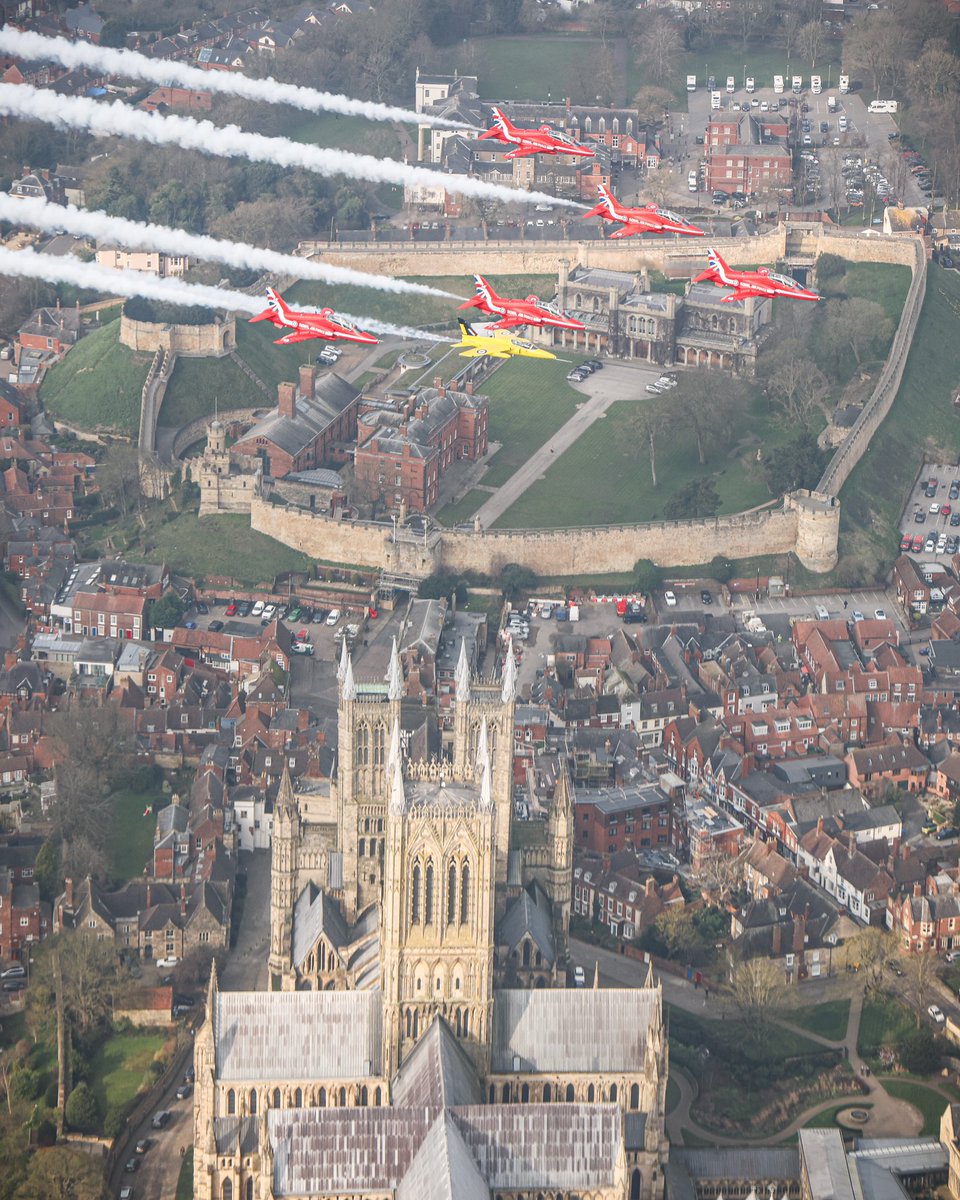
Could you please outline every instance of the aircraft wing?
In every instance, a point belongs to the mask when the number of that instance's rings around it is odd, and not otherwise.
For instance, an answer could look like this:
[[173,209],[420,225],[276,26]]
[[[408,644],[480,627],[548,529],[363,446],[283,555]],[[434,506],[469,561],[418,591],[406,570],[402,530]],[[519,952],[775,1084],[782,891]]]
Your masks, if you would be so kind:
[[763,294],[750,289],[745,289],[736,287],[733,292],[723,297],[721,302],[726,303],[758,296]]
[[636,222],[626,222],[621,229],[616,230],[609,234],[610,239],[618,238],[622,238],[645,233],[650,231],[650,226]]
[[330,336],[322,333],[317,330],[310,330],[298,329],[275,340],[275,344],[282,345],[291,344],[313,339],[326,337]]
[[497,330],[505,330],[525,326],[533,319],[508,315],[503,317],[498,321],[492,324],[491,328]]
[[532,156],[544,152],[544,148],[537,146],[522,145],[505,155],[505,159],[513,159],[523,157]]

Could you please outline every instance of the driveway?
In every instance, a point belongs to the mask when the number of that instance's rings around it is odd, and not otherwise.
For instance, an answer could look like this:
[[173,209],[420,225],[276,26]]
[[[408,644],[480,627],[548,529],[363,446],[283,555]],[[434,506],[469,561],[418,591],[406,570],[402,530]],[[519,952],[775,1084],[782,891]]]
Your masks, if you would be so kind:
[[610,363],[580,383],[571,385],[587,397],[572,417],[546,442],[540,447],[522,467],[481,506],[476,515],[483,527],[488,528],[513,505],[520,496],[542,477],[552,464],[597,420],[602,418],[611,404],[618,401],[647,399],[643,388],[659,376],[663,368],[653,365]]
[[265,990],[267,986],[267,964],[270,930],[270,891],[271,853],[265,850],[250,852],[241,852],[239,857],[240,867],[246,874],[246,893],[239,925],[237,940],[219,977],[220,987],[224,990]]

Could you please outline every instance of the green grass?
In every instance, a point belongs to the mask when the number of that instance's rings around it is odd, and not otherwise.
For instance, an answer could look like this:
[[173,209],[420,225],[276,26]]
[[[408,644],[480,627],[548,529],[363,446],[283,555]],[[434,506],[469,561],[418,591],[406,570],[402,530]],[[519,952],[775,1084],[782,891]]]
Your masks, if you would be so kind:
[[151,531],[148,549],[141,551],[147,562],[164,562],[174,571],[195,577],[218,576],[230,577],[241,583],[253,584],[273,581],[278,574],[291,570],[308,571],[311,565],[310,558],[250,528],[249,516],[241,514],[220,514],[199,519],[194,511],[177,515],[175,519]]
[[193,1182],[193,1162],[194,1150],[192,1145],[188,1145],[181,1166],[176,1189],[175,1200],[193,1200],[194,1193]]
[[14,1046],[20,1040],[26,1036],[26,1012],[22,1011],[5,1014],[0,1023],[0,1048],[6,1048]]
[[845,1037],[848,1024],[850,1005],[849,998],[824,1002],[785,1013],[785,1019],[809,1032],[834,1041],[842,1041]]
[[863,1056],[869,1056],[880,1046],[894,1044],[916,1029],[916,1022],[914,1016],[906,1006],[890,998],[865,1001],[860,1022],[857,1047],[859,1053]]
[[327,148],[345,148],[357,153],[374,153],[383,157],[398,158],[400,153],[400,143],[392,129],[380,127],[363,117],[329,113],[294,113],[288,113],[289,119],[284,126],[284,136],[292,140]]
[[496,487],[505,483],[528,458],[573,415],[586,398],[568,383],[565,377],[570,369],[569,363],[556,360],[533,360],[515,359],[504,362],[482,385],[482,391],[490,398],[489,441],[502,443],[502,447],[491,459],[491,465],[481,480],[484,484]]
[[477,489],[471,489],[456,501],[446,506],[436,514],[436,518],[440,524],[450,527],[469,519],[490,496],[490,493]]
[[145,1075],[156,1053],[162,1049],[167,1039],[164,1033],[150,1031],[135,1031],[126,1033],[113,1033],[97,1050],[90,1061],[89,1084],[99,1104],[101,1113],[105,1115],[111,1107],[124,1105],[135,1097],[144,1082]]
[[863,1102],[859,1095],[854,1095],[844,1102],[830,1107],[817,1114],[804,1123],[804,1128],[818,1129],[825,1128],[838,1128],[837,1116],[854,1105],[861,1108],[868,1109],[872,1107],[871,1102]]
[[230,358],[178,358],[166,389],[158,418],[158,425],[180,427],[198,418],[211,415],[218,409],[222,412],[229,409],[268,406],[269,400]]
[[114,321],[82,338],[68,353],[64,359],[47,372],[40,390],[40,397],[46,410],[53,416],[85,429],[111,429],[134,435],[139,427],[141,393],[153,355],[135,353],[119,344],[119,323]]
[[923,1126],[918,1136],[925,1137],[935,1135],[939,1132],[941,1117],[949,1102],[944,1096],[934,1089],[911,1081],[899,1080],[881,1079],[882,1086],[891,1096],[909,1103],[919,1111],[923,1118]]
[[956,335],[960,304],[960,273],[930,264],[924,303],[898,395],[885,421],[876,432],[867,451],[841,490],[841,554],[862,556],[869,561],[891,562],[897,553],[899,516],[925,452],[935,461],[954,461],[960,451],[960,413],[951,402],[960,376],[960,340]]
[[117,881],[140,877],[152,854],[156,821],[155,815],[143,816],[148,805],[152,805],[155,811],[167,801],[158,786],[151,786],[144,790],[124,789],[112,793],[113,819],[107,846],[110,873]]
[[587,36],[549,33],[523,36],[500,36],[465,40],[453,53],[453,60],[459,72],[478,75],[480,97],[487,100],[553,100],[561,103],[572,85],[585,88],[589,85],[593,60],[600,48],[600,39]]

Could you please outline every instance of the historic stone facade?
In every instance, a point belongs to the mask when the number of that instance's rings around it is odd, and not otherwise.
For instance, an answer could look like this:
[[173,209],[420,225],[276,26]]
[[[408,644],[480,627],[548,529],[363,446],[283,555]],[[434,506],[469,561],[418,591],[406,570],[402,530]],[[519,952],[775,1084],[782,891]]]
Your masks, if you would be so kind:
[[172,324],[134,320],[121,313],[119,341],[132,350],[143,352],[154,352],[159,349],[187,357],[225,357],[236,349],[236,322],[233,316],[200,325]]
[[[453,722],[436,728],[438,755],[413,759],[403,751],[402,668],[395,649],[386,681],[357,682],[346,650],[339,668],[339,741],[336,772],[328,787],[296,796],[285,775],[273,821],[270,963],[272,992],[222,994],[211,976],[206,1022],[196,1037],[195,1194],[199,1200],[265,1200],[269,1197],[500,1195],[516,1200],[544,1193],[590,1195],[602,1200],[661,1200],[667,1146],[664,1128],[667,1058],[661,991],[652,981],[637,989],[567,988],[565,967],[571,886],[573,787],[562,775],[549,818],[521,847],[511,839],[515,669],[511,655],[500,681],[472,680],[464,653],[457,668]],[[538,970],[526,973],[510,948],[534,944]]]
[[262,461],[256,457],[231,454],[226,445],[226,428],[219,419],[215,419],[207,428],[207,444],[201,459],[190,464],[188,468],[192,478],[200,487],[200,516],[222,511],[250,513],[253,498],[260,495],[262,480]]

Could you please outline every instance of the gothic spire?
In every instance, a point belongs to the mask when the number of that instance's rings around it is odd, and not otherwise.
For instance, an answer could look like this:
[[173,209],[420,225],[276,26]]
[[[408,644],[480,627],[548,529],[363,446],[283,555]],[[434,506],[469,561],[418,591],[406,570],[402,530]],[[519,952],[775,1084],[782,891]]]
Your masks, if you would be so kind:
[[502,700],[504,704],[512,703],[516,697],[517,673],[516,663],[513,651],[512,637],[507,637],[506,655],[502,677]]
[[339,666],[338,664],[337,677],[338,683],[343,684],[346,674],[348,662],[348,649],[347,640],[345,637],[342,642],[342,647]]
[[470,671],[466,647],[465,639],[461,639],[460,653],[455,675],[456,693],[457,702],[468,702],[470,698]]
[[347,648],[346,639],[344,639],[344,646],[343,657],[345,660],[345,664],[343,668],[343,677],[341,683],[341,691],[342,699],[346,701],[353,701],[356,697],[356,691],[353,674],[352,659]]
[[216,963],[216,958],[211,959],[211,966],[208,986],[207,1007],[207,1019],[216,1036],[215,1021],[215,1004],[218,991],[218,977]]
[[400,763],[401,759],[400,736],[399,721],[395,719],[392,727],[386,763],[387,767],[388,773],[393,770],[395,761]]
[[285,764],[278,793],[275,809],[275,814],[277,818],[297,819],[298,810],[288,766]]
[[390,799],[390,815],[399,816],[403,814],[405,806],[405,793],[400,756],[397,752],[393,765],[393,774]]
[[388,672],[388,700],[393,701],[399,701],[403,694],[403,672],[398,652],[396,636],[392,640],[392,650],[390,664]]
[[486,720],[484,719],[480,727],[477,749],[477,769],[480,774],[480,801],[482,808],[487,809],[492,808],[492,791],[491,768]]

